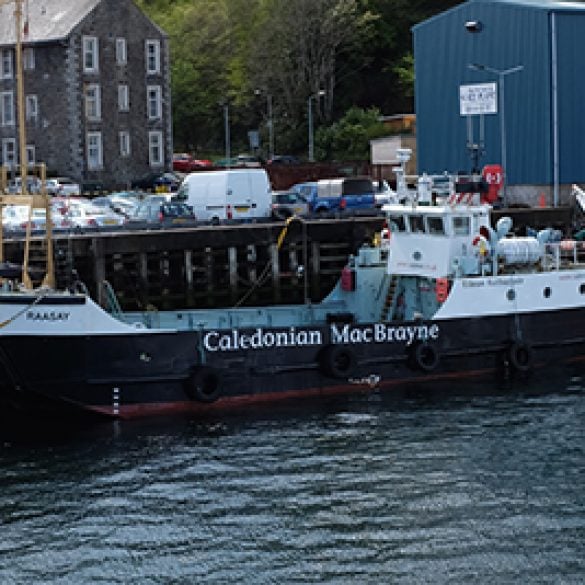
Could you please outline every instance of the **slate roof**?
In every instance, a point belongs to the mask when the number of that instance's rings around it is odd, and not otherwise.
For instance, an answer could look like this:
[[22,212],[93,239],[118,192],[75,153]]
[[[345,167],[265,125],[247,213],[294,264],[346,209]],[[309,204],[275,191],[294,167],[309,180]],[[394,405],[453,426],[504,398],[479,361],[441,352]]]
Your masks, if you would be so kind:
[[[22,39],[24,43],[34,43],[60,40],[68,37],[72,29],[91,12],[94,8],[100,4],[101,0],[29,0],[23,3],[23,20],[28,15],[29,30],[28,35]],[[16,39],[14,21],[14,13],[15,5],[14,0],[8,0],[7,3],[0,4],[0,45],[15,45]]]

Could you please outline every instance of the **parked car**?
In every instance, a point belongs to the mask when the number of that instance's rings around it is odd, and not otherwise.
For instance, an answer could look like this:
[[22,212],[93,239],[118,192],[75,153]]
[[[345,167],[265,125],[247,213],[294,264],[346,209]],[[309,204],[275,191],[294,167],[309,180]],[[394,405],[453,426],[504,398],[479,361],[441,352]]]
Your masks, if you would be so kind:
[[331,179],[323,179],[316,182],[302,183],[294,186],[290,189],[301,195],[309,204],[311,213],[321,216],[354,215],[372,213],[377,213],[374,182],[368,177],[343,177]]
[[300,160],[296,157],[291,155],[276,155],[267,161],[267,165],[295,165],[300,164]]
[[187,153],[178,153],[173,155],[173,170],[184,173],[188,173],[201,168],[208,168],[214,165],[210,160],[204,159],[196,159]]
[[74,228],[102,228],[120,226],[126,224],[126,218],[112,210],[103,208],[90,204],[83,203],[81,204],[71,204],[65,216]]
[[131,188],[136,189],[156,191],[176,192],[183,179],[173,172],[165,172],[163,173],[151,173],[141,178],[131,182]]
[[[30,223],[31,231],[44,231],[46,228],[46,210],[43,208],[35,208],[30,211],[30,217],[28,206],[10,206],[5,209],[4,213],[9,213],[3,222],[3,227],[8,231],[24,232],[27,228],[30,219]],[[52,227],[53,230],[66,229],[72,226],[67,218],[57,211],[51,209]],[[9,207],[14,208],[9,212]]]
[[[26,180],[27,190],[28,193],[33,194],[40,193],[41,189],[41,182],[39,178],[32,176],[28,176]],[[16,177],[9,181],[7,188],[9,194],[14,194],[21,193],[22,190],[21,187],[22,184],[21,177]]]
[[81,193],[81,186],[68,177],[57,177],[55,178],[50,178],[46,180],[46,189],[48,194],[55,196],[79,196]]
[[272,200],[270,182],[267,172],[263,169],[238,168],[234,169],[197,172],[189,174],[185,179],[176,195],[176,199],[189,204],[200,221],[208,221],[215,224],[225,221],[251,221],[270,217]]
[[273,192],[272,215],[275,219],[286,219],[294,215],[301,216],[305,216],[310,213],[309,204],[300,194],[294,191],[276,191],[278,192]]
[[196,218],[190,205],[176,201],[162,201],[152,198],[141,202],[129,218],[129,224],[141,224],[156,225],[161,227],[180,226],[191,226],[196,224]]

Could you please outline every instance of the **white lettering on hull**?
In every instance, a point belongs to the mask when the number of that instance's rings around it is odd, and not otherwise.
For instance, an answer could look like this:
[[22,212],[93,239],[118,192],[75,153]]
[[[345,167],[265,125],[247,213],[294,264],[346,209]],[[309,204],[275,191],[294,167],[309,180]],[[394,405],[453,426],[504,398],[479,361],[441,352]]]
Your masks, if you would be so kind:
[[[259,328],[250,333],[234,329],[230,331],[210,331],[204,334],[203,342],[205,349],[210,352],[230,352],[234,351],[294,347],[319,346],[323,344],[323,338],[321,330],[298,330],[293,326],[286,330],[266,330]],[[409,346],[418,341],[438,340],[440,331],[438,324],[392,325],[379,323],[361,326],[330,324],[331,343],[336,344],[359,344],[404,343]]]

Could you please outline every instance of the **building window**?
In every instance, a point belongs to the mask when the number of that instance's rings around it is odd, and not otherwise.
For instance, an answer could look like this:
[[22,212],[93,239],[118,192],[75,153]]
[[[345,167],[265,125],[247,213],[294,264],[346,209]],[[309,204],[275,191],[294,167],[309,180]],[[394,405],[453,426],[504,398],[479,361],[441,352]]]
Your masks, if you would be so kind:
[[151,167],[159,167],[163,165],[162,131],[149,131],[149,163]]
[[4,92],[0,92],[0,126],[14,126],[15,122],[14,100],[14,96],[12,91],[8,91]]
[[2,157],[3,165],[11,169],[15,167],[17,162],[16,153],[16,140],[13,138],[7,138],[2,140]]
[[160,41],[156,40],[146,40],[146,66],[147,74],[160,74]]
[[25,109],[26,121],[31,122],[36,122],[38,115],[38,100],[37,95],[27,95],[25,99]]
[[87,166],[88,170],[99,170],[103,168],[103,160],[102,137],[101,132],[87,132]]
[[118,65],[125,65],[127,62],[127,47],[125,38],[116,38],[116,61]]
[[101,89],[99,84],[87,84],[85,88],[85,106],[86,118],[89,120],[101,120]]
[[35,69],[35,55],[34,48],[28,47],[23,49],[23,66],[24,70],[30,71]]
[[119,84],[118,87],[118,107],[119,111],[129,111],[129,86],[126,84]]
[[27,165],[30,167],[34,166],[36,162],[36,150],[34,145],[27,145],[26,148]]
[[161,86],[147,86],[147,112],[149,120],[154,120],[161,119],[162,115],[162,97]]
[[13,64],[12,49],[2,49],[0,52],[0,79],[11,79],[13,76]]
[[129,157],[131,153],[130,146],[130,133],[127,131],[119,131],[119,135],[120,157]]
[[83,36],[83,68],[85,73],[97,73],[99,70],[99,60],[98,39],[95,37]]

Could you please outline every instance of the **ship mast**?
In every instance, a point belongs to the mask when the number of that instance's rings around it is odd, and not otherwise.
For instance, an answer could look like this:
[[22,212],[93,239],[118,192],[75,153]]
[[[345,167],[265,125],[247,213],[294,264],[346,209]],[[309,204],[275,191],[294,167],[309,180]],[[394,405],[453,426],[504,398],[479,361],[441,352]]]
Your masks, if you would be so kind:
[[[45,185],[45,167],[41,164],[41,195],[29,195],[27,183],[28,165],[26,143],[25,107],[22,50],[23,22],[23,6],[24,0],[0,0],[0,7],[14,1],[15,40],[15,71],[17,90],[18,131],[21,187],[21,194],[13,196],[0,194],[0,262],[4,262],[3,238],[1,217],[3,205],[29,205],[31,210],[35,208],[44,208],[46,213],[46,225],[45,234],[47,259],[45,276],[43,280],[43,286],[54,287],[55,283],[52,237],[52,222],[50,205]],[[31,289],[32,284],[28,271],[31,233],[31,214],[29,211],[29,220],[27,224],[22,274],[22,282],[25,287]]]

